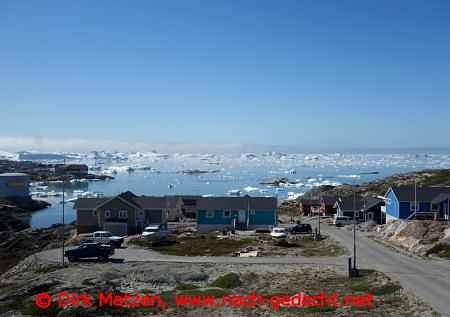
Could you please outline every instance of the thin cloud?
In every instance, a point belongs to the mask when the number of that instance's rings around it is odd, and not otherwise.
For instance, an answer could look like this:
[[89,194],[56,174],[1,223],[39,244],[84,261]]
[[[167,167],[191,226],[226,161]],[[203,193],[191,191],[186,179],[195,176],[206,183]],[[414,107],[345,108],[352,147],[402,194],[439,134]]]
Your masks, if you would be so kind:
[[129,142],[110,140],[94,140],[67,138],[63,139],[53,138],[45,138],[40,136],[30,137],[22,137],[0,136],[0,149],[13,152],[26,150],[43,152],[46,151],[56,152],[54,151],[71,152],[85,152],[94,150],[119,151],[148,151],[155,150],[162,153],[211,152],[219,153],[240,151],[242,148],[242,144],[196,144],[174,143]]

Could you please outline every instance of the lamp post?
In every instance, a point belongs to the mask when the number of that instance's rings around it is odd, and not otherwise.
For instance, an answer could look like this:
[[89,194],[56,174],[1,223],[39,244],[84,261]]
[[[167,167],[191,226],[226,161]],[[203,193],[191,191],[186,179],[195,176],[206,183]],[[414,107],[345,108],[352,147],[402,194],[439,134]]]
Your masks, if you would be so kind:
[[64,256],[65,250],[64,246],[65,242],[65,233],[64,229],[65,223],[65,178],[63,181],[62,187],[63,191],[62,196],[62,258],[61,265],[63,269],[65,265]]
[[363,175],[368,175],[379,174],[379,172],[378,171],[375,171],[371,172],[363,172],[356,175],[354,179],[353,186],[353,258],[353,269],[355,274],[358,275],[356,267],[356,182],[357,178],[358,178]]

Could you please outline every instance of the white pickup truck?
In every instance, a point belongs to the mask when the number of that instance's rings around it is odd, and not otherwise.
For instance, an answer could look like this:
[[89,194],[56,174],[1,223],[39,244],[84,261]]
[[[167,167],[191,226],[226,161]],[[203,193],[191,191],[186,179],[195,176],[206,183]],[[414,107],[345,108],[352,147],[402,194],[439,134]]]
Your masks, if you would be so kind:
[[107,231],[96,231],[91,235],[82,237],[82,242],[94,242],[104,244],[108,244],[113,247],[120,247],[124,240],[124,237],[114,236],[111,232]]

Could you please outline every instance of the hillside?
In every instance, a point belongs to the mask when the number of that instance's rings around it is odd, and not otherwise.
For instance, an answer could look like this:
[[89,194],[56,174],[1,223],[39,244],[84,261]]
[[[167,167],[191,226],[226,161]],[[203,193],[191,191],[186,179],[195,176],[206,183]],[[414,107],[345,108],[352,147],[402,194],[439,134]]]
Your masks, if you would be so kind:
[[[397,174],[373,181],[360,184],[356,186],[356,194],[359,196],[368,196],[370,197],[383,196],[391,186],[402,186],[407,185],[414,186],[415,181],[417,182],[417,186],[450,186],[450,169],[437,169],[435,170],[425,170],[417,172],[408,172],[410,173]],[[325,197],[339,197],[344,198],[349,197],[353,197],[353,184],[344,184],[337,186],[323,185],[320,189],[320,193],[318,187],[313,188],[300,197],[295,200],[284,200],[279,207],[278,212],[284,214],[291,216],[297,215],[298,209],[298,201],[301,199],[319,199],[319,194]]]
[[[450,169],[440,169],[438,170],[425,170],[417,172],[412,172],[400,174],[397,174],[377,180],[360,184],[356,186],[356,193],[360,196],[373,196],[384,195],[390,186],[401,186],[408,185],[413,186],[416,181],[418,186],[450,186]],[[321,187],[321,195],[328,197],[332,196],[337,197],[351,197],[353,194],[353,184],[344,184],[336,187],[326,185]],[[319,195],[319,188],[314,188],[301,197],[307,199],[317,199]]]

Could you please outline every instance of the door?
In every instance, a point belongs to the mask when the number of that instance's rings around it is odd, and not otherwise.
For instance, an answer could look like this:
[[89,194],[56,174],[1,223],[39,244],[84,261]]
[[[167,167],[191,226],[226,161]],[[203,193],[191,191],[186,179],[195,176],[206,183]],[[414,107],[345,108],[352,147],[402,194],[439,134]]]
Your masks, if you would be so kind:
[[127,234],[127,223],[121,223],[105,222],[104,225],[104,230],[107,231],[111,232],[113,235],[120,236],[126,236]]
[[367,215],[368,219],[366,220],[370,221],[373,221],[374,220],[373,217],[373,212],[368,212]]
[[245,223],[246,221],[246,211],[244,210],[239,210],[238,219],[238,223]]

